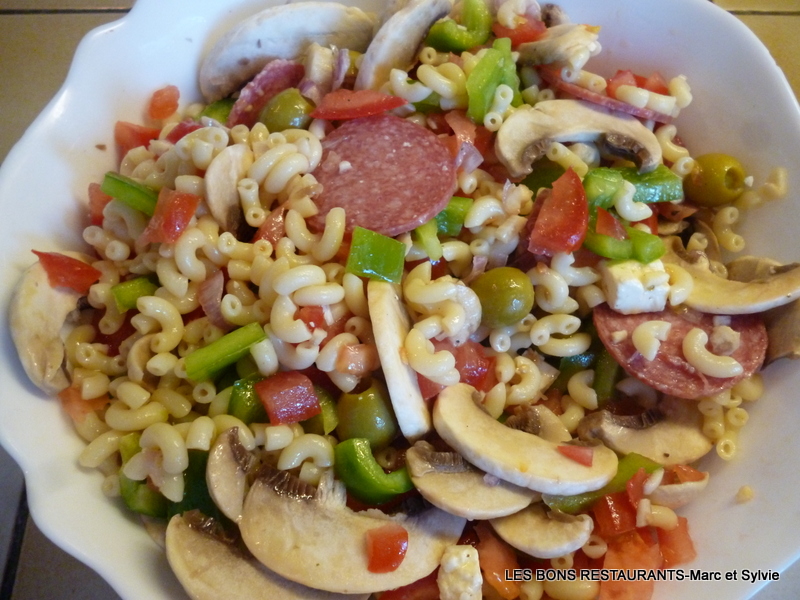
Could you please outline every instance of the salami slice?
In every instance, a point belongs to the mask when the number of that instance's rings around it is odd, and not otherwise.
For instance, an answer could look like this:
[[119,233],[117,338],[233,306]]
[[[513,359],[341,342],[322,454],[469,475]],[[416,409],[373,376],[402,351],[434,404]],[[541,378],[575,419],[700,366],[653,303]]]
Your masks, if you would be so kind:
[[280,92],[286,89],[297,86],[303,78],[305,70],[302,64],[293,61],[281,59],[276,59],[267,63],[261,71],[242,89],[238,98],[232,108],[226,124],[229,128],[242,123],[251,128],[258,119],[260,113],[269,101]]
[[[743,366],[743,374],[727,378],[710,377],[699,372],[683,357],[682,344],[684,338],[692,328],[701,328],[710,336],[714,327],[714,315],[688,309],[679,311],[667,308],[663,311],[628,315],[619,314],[603,303],[593,309],[594,321],[600,339],[615,359],[628,373],[654,388],[667,394],[683,398],[692,399],[709,396],[730,388],[737,382],[755,372],[764,362],[768,339],[765,326],[760,315],[736,315],[729,318],[728,326],[740,334],[740,344],[730,355]],[[638,325],[651,320],[668,321],[671,325],[666,340],[661,342],[657,355],[652,361],[646,359],[635,349],[632,339],[633,332]]]
[[446,145],[432,132],[412,122],[390,115],[379,115],[347,121],[322,140],[323,154],[321,162],[313,174],[323,187],[322,192],[314,199],[321,212],[309,221],[313,229],[323,229],[325,215],[334,207],[345,208],[348,232],[358,225],[392,237],[409,231],[431,219],[445,207],[456,188],[456,171],[453,158]]

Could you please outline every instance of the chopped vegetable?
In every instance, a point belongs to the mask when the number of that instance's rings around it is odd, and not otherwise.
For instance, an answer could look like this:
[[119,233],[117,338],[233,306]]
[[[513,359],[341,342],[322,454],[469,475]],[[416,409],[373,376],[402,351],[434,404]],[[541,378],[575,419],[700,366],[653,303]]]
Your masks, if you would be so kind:
[[556,449],[561,455],[587,467],[591,467],[593,462],[594,449],[590,446],[582,446],[570,444],[558,444]]
[[385,573],[395,571],[404,560],[408,546],[408,531],[398,523],[391,522],[381,526],[366,531],[366,541],[368,564],[368,570],[373,573]]
[[334,120],[345,120],[377,115],[404,106],[407,102],[402,98],[386,94],[375,90],[366,89],[355,91],[341,88],[325,95],[318,106],[310,113],[311,118]]
[[583,185],[586,192],[587,200],[590,206],[598,206],[608,210],[613,204],[613,199],[616,193],[621,189],[624,179],[620,170],[604,167],[598,167],[588,171],[583,180]]
[[632,258],[642,263],[647,264],[656,260],[665,254],[666,250],[663,240],[659,236],[630,227],[632,228],[627,228],[627,232],[632,244]]
[[154,92],[148,105],[147,111],[150,118],[159,120],[167,118],[171,116],[178,110],[180,94],[179,89],[173,85],[169,85]]
[[393,283],[399,283],[402,277],[406,247],[402,242],[373,231],[358,226],[353,229],[350,251],[346,263],[345,271],[356,275]]
[[127,280],[111,286],[111,292],[115,300],[116,306],[120,313],[130,309],[136,308],[136,303],[139,297],[153,295],[159,286],[149,277],[142,276]]
[[123,157],[132,149],[142,146],[147,147],[151,141],[158,138],[160,134],[160,128],[153,128],[122,121],[117,121],[114,130],[114,136],[115,142],[120,150],[121,157]]
[[667,530],[658,528],[657,533],[661,554],[663,558],[663,568],[670,568],[693,561],[697,555],[693,542],[689,534],[688,523],[686,517],[678,516],[678,526],[671,530]]
[[625,491],[605,494],[595,502],[592,508],[594,516],[596,533],[605,540],[609,540],[623,533],[633,531],[636,527],[636,510]]
[[102,226],[103,220],[103,212],[106,206],[112,199],[112,197],[102,192],[100,184],[93,182],[88,185],[89,211],[90,221],[92,225],[98,226]]
[[156,204],[151,218],[147,226],[138,239],[138,243],[173,243],[177,241],[195,214],[202,200],[199,196],[191,193],[172,190],[168,188],[162,188],[158,194]]
[[466,0],[462,3],[461,24],[450,18],[443,19],[433,24],[425,41],[426,45],[431,46],[440,51],[460,53],[486,43],[490,35],[493,18],[488,6],[484,0]]
[[654,203],[679,201],[684,198],[683,185],[683,180],[664,165],[660,164],[654,170],[641,174],[636,167],[624,167],[619,170],[625,180],[631,183],[637,188],[633,198],[633,202]]
[[184,478],[184,492],[183,499],[179,502],[169,504],[166,516],[171,517],[177,514],[182,514],[196,509],[205,516],[214,518],[217,522],[226,523],[225,518],[211,497],[206,480],[206,472],[209,453],[203,450],[188,449],[189,464],[183,474]]
[[208,117],[222,124],[226,123],[235,102],[235,98],[224,98],[207,105],[199,115],[201,117]]
[[84,295],[88,293],[91,286],[99,280],[101,272],[93,266],[75,258],[57,252],[44,252],[33,250],[33,252],[38,258],[47,275],[48,281],[51,287],[66,287]]
[[[148,485],[146,481],[138,481],[127,478],[120,468],[118,475],[121,496],[126,506],[131,510],[139,514],[157,518],[165,518],[167,514],[170,501],[155,489]],[[121,459],[123,466],[133,456],[141,450],[139,440],[141,435],[138,431],[124,435],[120,440],[120,451]]]
[[306,433],[315,433],[319,435],[326,435],[330,434],[337,428],[339,421],[337,410],[337,405],[329,391],[318,385],[314,385],[314,389],[320,404],[320,413],[303,422],[303,428]]
[[210,378],[226,367],[235,363],[243,356],[249,352],[251,346],[267,337],[261,324],[254,322],[232,331],[204,347],[199,348],[188,354],[184,359],[187,378],[192,381],[202,381]]
[[467,77],[466,85],[468,100],[467,116],[475,123],[483,124],[485,116],[491,107],[497,87],[504,81],[506,75],[505,56],[500,50],[489,48]]
[[592,231],[587,231],[583,246],[592,252],[602,257],[614,260],[624,260],[630,258],[633,253],[633,245],[630,239],[620,239]]
[[[662,566],[662,560],[658,544],[646,539],[638,530],[633,530],[608,541],[608,548],[604,558],[603,569],[627,569],[632,570],[641,569],[645,572],[654,572]],[[645,578],[635,579],[617,579],[600,582],[600,600],[638,600],[652,597],[655,584],[653,580]]]
[[397,496],[413,489],[413,485],[405,466],[390,473],[385,473],[373,456],[369,441],[363,438],[351,438],[338,443],[334,448],[336,476],[345,484],[348,491],[359,500],[368,504],[375,505],[383,504]]
[[497,22],[493,23],[492,27],[492,31],[497,38],[509,38],[513,49],[521,44],[535,41],[541,38],[545,33],[547,28],[545,23],[539,19],[523,16],[518,16],[514,28],[506,27]]
[[453,196],[442,211],[436,215],[435,219],[438,233],[442,235],[452,236],[454,237],[459,235],[462,229],[467,214],[475,201],[471,198]]
[[585,192],[579,176],[570,168],[558,179],[553,184],[552,192],[544,199],[529,239],[528,249],[531,253],[552,256],[559,252],[572,252],[581,246],[587,234],[589,215]]
[[141,212],[149,216],[153,216],[156,207],[158,196],[157,191],[131,178],[112,171],[107,172],[101,185],[101,190],[105,193],[119,200],[132,208]]
[[433,261],[437,261],[442,258],[443,254],[441,242],[438,237],[438,224],[436,219],[434,218],[421,225],[414,229],[413,234],[414,239],[420,244],[425,251],[428,257]]
[[612,399],[615,393],[615,387],[623,370],[604,345],[600,350],[594,368],[595,373],[592,388],[596,391],[598,406],[603,407],[608,401]]
[[258,381],[254,384],[254,388],[265,408],[271,424],[284,424],[295,423],[306,420],[320,413],[321,409],[320,402],[312,382],[309,377],[302,373],[295,371],[284,371]]
[[233,384],[229,404],[228,413],[237,418],[247,425],[255,422],[264,423],[268,420],[266,411],[260,397],[255,389],[255,384],[265,378],[259,374],[254,374],[242,378],[238,380]]
[[507,575],[520,567],[512,548],[499,539],[486,521],[478,521],[475,526],[479,540],[476,546],[479,556],[479,560],[485,583],[492,587],[495,592],[502,598],[510,600],[518,597],[520,592],[520,583]]

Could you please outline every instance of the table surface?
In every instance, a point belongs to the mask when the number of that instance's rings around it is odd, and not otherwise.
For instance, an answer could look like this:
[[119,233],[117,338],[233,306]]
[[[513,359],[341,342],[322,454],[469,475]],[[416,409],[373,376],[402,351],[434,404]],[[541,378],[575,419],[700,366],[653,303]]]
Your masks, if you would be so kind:
[[[132,6],[134,0],[0,0],[0,113],[4,122],[0,132],[0,163],[12,146],[61,85],[78,42],[91,29],[119,18]],[[115,600],[119,597],[98,575],[48,541],[28,516],[21,473],[10,457],[0,447],[0,479],[4,482],[0,489],[0,564],[6,564],[0,584],[0,597],[15,600],[59,599],[64,600]],[[715,0],[717,4],[734,13],[761,38],[787,76],[796,95],[800,93],[800,0]],[[797,598],[800,591],[800,561],[784,573],[779,581],[771,584],[755,596],[755,600],[787,600]]]

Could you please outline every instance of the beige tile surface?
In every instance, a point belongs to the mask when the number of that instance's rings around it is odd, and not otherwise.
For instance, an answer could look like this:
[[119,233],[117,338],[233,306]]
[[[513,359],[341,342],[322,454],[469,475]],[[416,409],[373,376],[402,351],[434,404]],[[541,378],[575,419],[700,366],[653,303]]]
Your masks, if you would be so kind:
[[737,15],[766,45],[778,65],[784,72],[796,96],[800,98],[800,13],[796,15]]
[[718,5],[727,10],[738,11],[767,12],[800,12],[800,0],[712,0]]
[[56,10],[63,11],[107,11],[125,9],[129,9],[135,0],[40,0],[36,1],[28,0],[0,0],[0,11],[21,11],[30,12],[34,11],[39,12]]

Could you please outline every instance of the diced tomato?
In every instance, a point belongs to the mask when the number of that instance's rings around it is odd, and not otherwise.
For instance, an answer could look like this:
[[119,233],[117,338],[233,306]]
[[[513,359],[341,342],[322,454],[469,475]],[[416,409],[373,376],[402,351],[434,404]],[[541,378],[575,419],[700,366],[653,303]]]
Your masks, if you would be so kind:
[[652,213],[648,218],[631,224],[640,223],[646,225],[651,233],[657,235],[658,233],[658,215],[654,209]]
[[114,138],[123,158],[131,149],[143,146],[147,147],[151,140],[158,139],[161,129],[148,127],[123,121],[117,121],[114,130]]
[[286,210],[284,206],[279,206],[271,211],[263,223],[261,224],[251,240],[253,243],[262,239],[268,241],[274,246],[285,234],[285,228],[284,217]]
[[91,286],[99,280],[101,273],[98,269],[78,259],[60,253],[50,252],[43,252],[32,250],[39,260],[47,275],[49,284],[53,287],[67,287],[81,294],[87,294]]
[[601,207],[597,207],[597,215],[595,229],[597,233],[607,235],[619,240],[627,239],[627,235],[625,230],[621,223],[608,211]]
[[149,118],[160,120],[171,116],[177,111],[180,95],[178,88],[173,85],[169,85],[154,92],[149,102],[147,110]]
[[512,48],[516,48],[519,44],[535,41],[541,38],[546,31],[546,26],[544,22],[536,18],[519,17],[519,21],[513,29],[504,26],[496,22],[492,26],[492,31],[497,38],[506,37],[511,40]]
[[66,388],[56,395],[65,411],[75,423],[82,423],[88,414],[94,411],[103,409],[111,401],[107,393],[97,398],[85,400],[81,397],[81,392],[79,386],[75,385]]
[[637,79],[633,72],[629,70],[618,70],[615,75],[608,79],[607,82],[606,92],[609,97],[616,98],[616,93],[618,88],[623,85],[638,87]]
[[115,332],[109,334],[105,334],[99,331],[99,322],[103,315],[103,311],[98,310],[94,312],[92,322],[97,332],[94,342],[106,345],[108,347],[107,356],[118,356],[121,343],[136,332],[136,330],[131,321],[133,311],[128,311],[122,324]]
[[347,313],[338,318],[335,322],[328,324],[322,306],[305,306],[299,308],[295,314],[295,318],[302,320],[312,331],[316,329],[322,329],[326,331],[327,335],[320,344],[322,347],[331,338],[343,332],[347,321],[352,314]]
[[417,581],[402,587],[387,591],[380,594],[379,600],[439,600],[440,594],[437,581],[438,575],[438,568],[429,575]]
[[477,126],[466,115],[466,111],[462,110],[452,110],[444,114],[445,121],[450,126],[459,142],[459,143],[470,142],[474,142],[477,132]]
[[312,111],[311,116],[315,118],[334,120],[352,119],[376,115],[405,105],[406,101],[402,98],[386,94],[375,90],[367,89],[355,91],[341,88],[325,95],[318,106]]
[[520,593],[520,583],[507,577],[506,573],[512,572],[519,567],[515,552],[505,543],[496,536],[488,522],[480,521],[474,525],[479,539],[476,547],[478,551],[480,566],[484,578],[484,582],[491,586],[501,597],[507,600],[511,600],[518,597]]
[[552,193],[544,199],[530,235],[528,249],[531,253],[552,256],[559,252],[572,252],[581,246],[587,232],[589,213],[585,192],[579,176],[570,168],[553,183]]
[[199,196],[186,192],[180,192],[163,187],[159,193],[154,213],[138,240],[139,243],[173,243],[178,240],[196,212],[201,200]]
[[614,76],[607,80],[607,86],[606,91],[609,97],[616,98],[617,89],[621,85],[627,85],[642,88],[655,93],[662,94],[669,94],[667,83],[659,72],[654,72],[648,77],[637,75],[629,70],[618,70]]
[[[470,340],[457,347],[448,341],[431,340],[436,351],[446,350],[454,355],[455,361],[455,368],[460,372],[460,382],[466,383],[483,392],[488,392],[497,382],[494,370],[496,359],[485,354],[482,347],[479,343]],[[428,400],[434,397],[446,387],[418,374],[417,379],[423,399]]]
[[391,522],[381,526],[366,531],[366,542],[368,565],[368,571],[375,573],[386,573],[394,571],[398,568],[404,559],[408,548],[408,531],[398,523]]
[[638,86],[649,91],[660,94],[667,95],[669,94],[668,84],[660,72],[656,71],[646,78],[642,77],[641,80],[637,78]]
[[661,484],[664,485],[668,485],[681,483],[701,481],[708,475],[688,465],[673,465],[665,468]]
[[688,520],[684,517],[679,516],[677,528],[670,530],[656,528],[664,568],[670,568],[693,561],[697,555],[694,545],[689,533],[688,526]]
[[113,198],[102,191],[99,183],[94,182],[89,184],[88,189],[89,206],[90,224],[97,226],[101,226],[103,221],[103,211],[105,207]]
[[432,399],[440,393],[446,386],[434,382],[418,373],[417,376],[418,383],[423,399],[427,401]]
[[590,446],[580,446],[569,444],[560,444],[556,446],[556,450],[563,456],[580,464],[588,467],[592,467],[593,460],[594,448]]
[[626,484],[626,492],[631,503],[634,507],[638,507],[639,502],[644,496],[644,485],[649,476],[643,468],[640,468]]
[[493,145],[494,137],[494,133],[481,124],[476,129],[476,134],[474,142],[475,148],[485,157]]
[[192,119],[185,119],[174,126],[167,135],[165,139],[173,144],[176,143],[186,135],[203,127],[200,123]]
[[254,388],[266,410],[270,424],[286,424],[300,422],[315,416],[321,412],[321,407],[312,382],[308,376],[296,371],[287,371],[278,373],[255,383]]
[[[662,560],[658,544],[651,544],[641,534],[639,530],[632,530],[608,541],[608,546],[603,565],[603,569],[618,569],[622,570],[633,569],[655,570],[661,568]],[[653,580],[640,579],[636,580],[610,580],[601,582],[599,600],[649,600],[652,596],[655,584]]]
[[632,531],[636,528],[636,511],[629,499],[626,491],[607,494],[597,500],[593,507],[596,525],[596,531],[604,540],[609,540],[621,534]]

